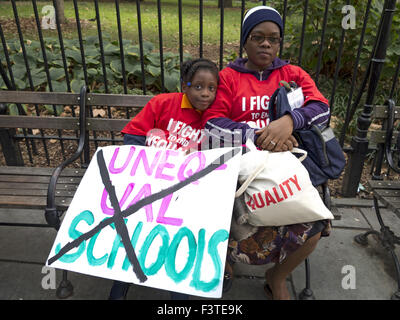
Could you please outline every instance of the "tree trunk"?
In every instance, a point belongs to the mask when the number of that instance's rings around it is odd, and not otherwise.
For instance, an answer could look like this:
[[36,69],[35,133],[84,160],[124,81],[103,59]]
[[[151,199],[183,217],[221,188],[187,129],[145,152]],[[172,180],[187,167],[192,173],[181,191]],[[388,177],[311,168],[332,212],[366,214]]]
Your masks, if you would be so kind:
[[56,15],[59,19],[60,24],[61,24],[65,23],[64,8],[64,0],[56,0],[56,4],[57,8],[56,7],[57,12],[57,15]]

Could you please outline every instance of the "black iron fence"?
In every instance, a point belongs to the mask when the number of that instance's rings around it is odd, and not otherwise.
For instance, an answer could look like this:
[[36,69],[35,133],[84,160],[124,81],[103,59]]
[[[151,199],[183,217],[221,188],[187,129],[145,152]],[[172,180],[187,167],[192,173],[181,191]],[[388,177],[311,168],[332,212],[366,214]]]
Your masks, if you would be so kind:
[[[390,97],[396,101],[400,99],[397,89],[400,65],[400,16],[392,10],[400,6],[395,0],[341,1],[337,0],[269,1],[202,0],[86,1],[64,1],[64,15],[60,16],[60,1],[29,1],[1,0],[0,5],[0,90],[58,91],[77,92],[84,83],[93,92],[153,95],[162,92],[176,91],[180,89],[180,65],[187,57],[207,57],[215,61],[221,69],[230,61],[245,54],[240,44],[240,34],[241,22],[247,9],[261,4],[274,6],[282,15],[284,23],[284,33],[279,54],[281,58],[289,59],[310,73],[321,90],[329,99],[337,134],[343,147],[351,151],[345,136],[357,135],[355,118],[362,112],[364,98],[370,103]],[[59,141],[62,155],[67,153],[62,132],[50,134],[40,130],[36,135],[26,130],[19,135],[26,146],[29,162],[34,165],[37,146],[29,142],[33,138],[41,140],[47,164],[51,163],[47,146],[50,141]],[[58,106],[36,106],[10,105],[7,111],[21,114],[30,113],[39,116],[45,112],[59,116],[76,115],[74,106],[67,110]],[[122,111],[105,106],[102,112],[91,109],[91,116],[118,117],[130,118],[135,111],[128,108]],[[383,46],[385,51],[381,70],[376,74],[376,54]],[[380,84],[365,98],[364,94],[373,81]],[[118,134],[107,139],[106,143],[118,143],[122,140]],[[93,134],[92,139],[96,145],[102,138]],[[382,42],[383,32],[387,32],[391,35]]]

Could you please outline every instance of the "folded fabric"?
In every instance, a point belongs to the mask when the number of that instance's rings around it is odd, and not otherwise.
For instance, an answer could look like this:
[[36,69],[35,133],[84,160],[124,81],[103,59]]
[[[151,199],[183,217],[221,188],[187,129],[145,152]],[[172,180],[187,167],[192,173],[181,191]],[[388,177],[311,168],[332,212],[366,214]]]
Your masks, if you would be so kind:
[[258,228],[247,223],[248,216],[248,212],[244,200],[244,193],[237,198],[235,198],[232,217],[230,233],[231,237],[236,241],[240,241],[248,238],[257,232]]

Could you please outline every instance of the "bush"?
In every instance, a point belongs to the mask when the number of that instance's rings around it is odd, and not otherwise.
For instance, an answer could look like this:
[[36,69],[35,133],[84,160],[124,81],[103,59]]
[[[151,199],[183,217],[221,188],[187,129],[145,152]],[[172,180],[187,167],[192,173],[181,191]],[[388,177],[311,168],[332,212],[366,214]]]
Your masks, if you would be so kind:
[[[89,89],[93,92],[104,92],[105,88],[98,40],[98,36],[90,36],[83,40],[88,83]],[[58,38],[45,38],[44,40],[52,90],[58,92],[68,92],[66,77]],[[33,89],[37,91],[50,91],[48,79],[45,68],[40,42],[35,40],[25,40],[25,47],[32,81]],[[69,81],[72,92],[79,92],[80,88],[85,82],[85,77],[79,43],[78,39],[66,39],[64,43]],[[103,42],[106,71],[108,88],[112,91],[116,87],[120,87],[123,83],[123,72],[118,41],[112,41],[105,35]],[[125,73],[129,90],[138,93],[142,86],[142,74],[139,45],[135,45],[129,40],[123,40],[124,53]],[[146,88],[155,94],[161,91],[161,79],[160,54],[154,51],[154,45],[149,42],[143,42]],[[12,65],[11,69],[17,90],[31,89],[23,55],[19,40],[15,39],[7,41],[9,57]],[[180,66],[179,55],[167,51],[163,54],[164,74],[164,84],[167,92],[180,91]],[[0,46],[0,58],[6,68],[5,55]],[[0,78],[0,89],[7,89],[1,77]],[[190,58],[187,53],[184,58]]]
[[[338,55],[338,51],[341,39],[342,29],[341,25],[344,15],[341,10],[345,2],[338,0],[331,0],[329,8],[327,24],[325,31],[325,38],[324,47],[321,64],[322,68],[321,73],[328,77],[333,77],[335,72]],[[314,0],[308,7],[308,12],[303,51],[302,66],[308,70],[315,70],[317,65],[325,7],[325,0]],[[361,35],[367,1],[363,0],[355,0],[350,3],[356,8],[356,28],[346,30],[344,41],[343,54],[342,52],[339,74],[340,78],[344,79],[348,79],[352,76],[355,59]],[[288,9],[285,43],[287,45],[284,54],[294,60],[297,59],[300,47],[301,28],[304,6],[303,1],[292,5]],[[358,74],[362,75],[366,68],[373,49],[374,44],[383,6],[384,0],[373,0],[371,4],[371,9],[366,30],[364,37],[363,47],[360,58],[359,70]],[[387,50],[387,59],[382,75],[383,80],[388,79],[393,76],[400,52],[400,33],[397,27],[400,23],[400,15],[394,15],[390,37],[390,43]],[[400,3],[397,2],[397,13],[400,9]]]

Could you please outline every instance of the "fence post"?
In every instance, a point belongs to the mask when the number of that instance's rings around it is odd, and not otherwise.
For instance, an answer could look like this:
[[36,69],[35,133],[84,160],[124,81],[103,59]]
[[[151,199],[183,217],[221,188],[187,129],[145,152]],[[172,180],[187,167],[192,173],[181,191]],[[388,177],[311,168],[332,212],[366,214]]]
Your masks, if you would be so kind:
[[383,65],[385,61],[386,53],[393,14],[395,10],[396,0],[385,0],[384,7],[382,14],[383,16],[382,26],[377,36],[377,45],[371,63],[371,72],[369,76],[369,81],[367,95],[363,110],[363,111],[357,120],[357,131],[356,135],[352,137],[351,144],[351,149],[348,154],[348,162],[345,171],[342,187],[342,195],[346,197],[354,197],[357,193],[358,188],[361,177],[365,159],[368,151],[368,143],[367,135],[368,129],[371,123],[371,116],[373,109],[373,101]]

